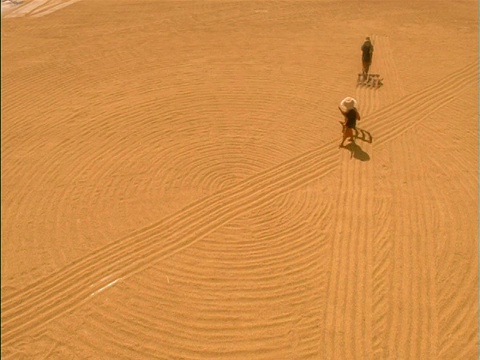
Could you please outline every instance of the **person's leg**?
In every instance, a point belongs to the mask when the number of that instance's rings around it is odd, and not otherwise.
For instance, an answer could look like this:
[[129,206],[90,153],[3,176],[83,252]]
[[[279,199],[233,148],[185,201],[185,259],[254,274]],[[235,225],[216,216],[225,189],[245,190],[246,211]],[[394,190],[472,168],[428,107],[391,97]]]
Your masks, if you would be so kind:
[[344,136],[349,138],[350,142],[351,142],[355,141],[353,139],[354,135],[353,132],[353,128],[347,128],[346,135]]
[[346,139],[350,139],[350,141],[353,141],[353,132],[351,128],[347,127],[345,127],[345,130],[343,136],[342,142],[340,146],[341,147],[342,147]]
[[363,71],[365,78],[368,76],[369,70],[371,63],[371,61],[365,61],[361,62],[363,63]]

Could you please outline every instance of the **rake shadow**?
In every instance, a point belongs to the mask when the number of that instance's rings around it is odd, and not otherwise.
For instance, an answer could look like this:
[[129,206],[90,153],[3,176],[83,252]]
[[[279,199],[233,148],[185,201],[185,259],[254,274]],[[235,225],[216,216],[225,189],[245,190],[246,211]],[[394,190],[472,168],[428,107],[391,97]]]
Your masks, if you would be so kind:
[[368,131],[357,127],[355,130],[355,139],[357,139],[371,144],[373,140],[372,136],[371,135]]

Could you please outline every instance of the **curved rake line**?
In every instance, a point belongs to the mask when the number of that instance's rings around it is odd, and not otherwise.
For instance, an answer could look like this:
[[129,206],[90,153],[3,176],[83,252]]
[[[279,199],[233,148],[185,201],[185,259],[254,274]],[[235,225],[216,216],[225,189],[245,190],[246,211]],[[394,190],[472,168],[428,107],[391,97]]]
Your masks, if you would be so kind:
[[[17,335],[31,332],[41,325],[86,302],[93,291],[106,285],[100,280],[105,278],[105,273],[109,273],[112,278],[128,277],[189,246],[241,214],[251,210],[286,192],[292,191],[333,171],[337,152],[331,144],[326,144],[320,148],[303,154],[247,180],[235,186],[192,204],[179,213],[129,235],[76,262],[66,269],[38,282],[25,291],[19,293],[4,302],[3,320],[2,325],[4,330],[2,337],[5,345],[11,343]],[[399,113],[410,103],[419,107],[419,98],[434,102],[435,90],[450,84],[451,90],[456,90],[464,74],[476,70],[476,65],[470,65],[422,91],[407,98],[386,110],[377,112],[376,117]],[[166,245],[160,247],[156,240],[160,237],[171,241],[161,243]],[[100,269],[97,264],[104,265]]]

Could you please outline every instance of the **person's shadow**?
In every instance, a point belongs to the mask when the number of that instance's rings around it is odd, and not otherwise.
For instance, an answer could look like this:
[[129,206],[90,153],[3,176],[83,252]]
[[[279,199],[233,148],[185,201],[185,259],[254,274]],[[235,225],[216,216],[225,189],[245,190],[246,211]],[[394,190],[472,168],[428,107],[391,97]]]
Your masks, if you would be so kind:
[[353,142],[343,146],[343,147],[351,152],[351,158],[353,157],[358,160],[363,161],[368,161],[370,160],[370,156],[365,151],[364,152],[360,146]]
[[[354,143],[350,143],[341,147],[351,151],[351,158],[353,157],[361,161],[369,161],[370,157],[358,144]],[[373,142],[373,138],[371,134],[366,130],[356,127],[354,131],[355,131],[354,139],[366,142],[370,144]],[[346,126],[341,122],[339,121],[342,126]]]

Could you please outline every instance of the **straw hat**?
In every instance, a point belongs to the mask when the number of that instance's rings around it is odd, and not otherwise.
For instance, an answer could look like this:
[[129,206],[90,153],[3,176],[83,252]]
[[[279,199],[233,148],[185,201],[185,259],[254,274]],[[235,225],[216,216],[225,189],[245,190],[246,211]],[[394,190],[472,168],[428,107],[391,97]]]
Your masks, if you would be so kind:
[[348,111],[357,107],[357,102],[354,98],[350,97],[347,97],[341,101],[340,106],[346,110]]

